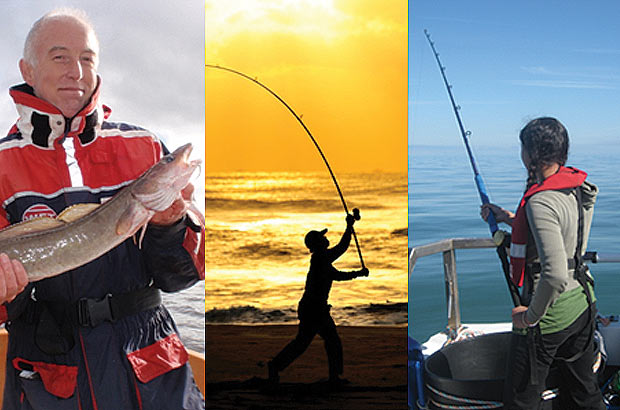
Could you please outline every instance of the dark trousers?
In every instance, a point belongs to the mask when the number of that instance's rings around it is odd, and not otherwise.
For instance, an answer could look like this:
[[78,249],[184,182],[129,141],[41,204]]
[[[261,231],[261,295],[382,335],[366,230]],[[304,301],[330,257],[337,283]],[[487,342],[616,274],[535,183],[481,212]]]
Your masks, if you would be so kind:
[[324,341],[325,349],[327,353],[329,368],[329,375],[332,379],[343,373],[343,354],[341,341],[337,333],[336,326],[331,316],[327,307],[318,311],[307,311],[300,307],[298,314],[300,320],[297,335],[272,361],[276,370],[280,371],[284,369],[288,366],[306,350],[312,341],[316,334],[320,335]]
[[[593,320],[587,309],[578,319],[564,330],[554,333],[536,336],[532,333],[527,336],[514,334],[512,336],[504,394],[504,410],[532,410],[539,409],[541,405],[540,395],[545,389],[545,383],[552,363],[557,364],[559,375],[560,401],[562,410],[582,409],[587,410],[606,410],[592,367],[595,359],[596,350],[591,330]],[[535,383],[532,381],[531,362],[535,363]],[[572,360],[578,352],[584,352],[579,358]],[[530,351],[534,351],[534,357],[531,361]],[[570,358],[567,362],[561,358]],[[531,333],[535,329],[527,329]]]

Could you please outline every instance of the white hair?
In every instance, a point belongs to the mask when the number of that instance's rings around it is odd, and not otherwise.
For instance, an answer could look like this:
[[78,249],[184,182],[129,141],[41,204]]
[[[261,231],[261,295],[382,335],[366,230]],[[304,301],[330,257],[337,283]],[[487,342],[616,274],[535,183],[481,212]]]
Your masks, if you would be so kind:
[[42,29],[48,22],[71,19],[77,21],[87,27],[89,31],[91,31],[95,40],[96,51],[98,55],[99,43],[93,26],[85,11],[80,9],[63,7],[55,9],[45,14],[34,23],[27,35],[24,46],[23,55],[23,59],[29,64],[34,65],[37,63],[36,59],[35,46]]

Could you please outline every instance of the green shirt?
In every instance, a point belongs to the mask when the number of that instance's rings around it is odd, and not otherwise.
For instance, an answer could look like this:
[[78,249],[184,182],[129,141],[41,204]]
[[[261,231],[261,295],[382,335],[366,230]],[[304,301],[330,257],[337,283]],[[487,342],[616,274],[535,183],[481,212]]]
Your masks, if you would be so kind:
[[[588,307],[586,296],[582,286],[563,293],[555,301],[547,310],[546,314],[542,317],[539,323],[542,334],[554,333],[562,330],[566,328],[576,320]],[[593,299],[593,303],[596,299],[592,287],[588,284]]]

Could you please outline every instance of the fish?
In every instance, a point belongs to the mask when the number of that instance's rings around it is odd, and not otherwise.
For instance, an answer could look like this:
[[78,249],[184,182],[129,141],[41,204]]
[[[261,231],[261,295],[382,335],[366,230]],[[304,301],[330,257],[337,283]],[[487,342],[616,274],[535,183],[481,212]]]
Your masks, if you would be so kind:
[[162,158],[144,173],[103,204],[81,204],[67,208],[55,218],[47,217],[40,217],[12,225],[0,231],[0,252],[8,255],[10,259],[17,259],[23,264],[29,281],[33,282],[58,275],[83,265],[101,256],[142,230],[140,242],[148,224],[155,213],[165,210],[179,197],[182,189],[187,186],[192,176],[201,163],[200,159],[189,160],[193,145],[189,142]]

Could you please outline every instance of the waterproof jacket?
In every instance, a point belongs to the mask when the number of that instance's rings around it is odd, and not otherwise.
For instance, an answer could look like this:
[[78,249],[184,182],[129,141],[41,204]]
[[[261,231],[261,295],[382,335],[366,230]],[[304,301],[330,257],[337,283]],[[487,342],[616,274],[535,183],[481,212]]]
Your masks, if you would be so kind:
[[[204,228],[195,227],[184,219],[168,227],[149,226],[140,249],[130,238],[104,255],[85,265],[57,276],[32,283],[13,302],[0,306],[0,320],[8,323],[9,339],[3,409],[79,409],[83,410],[156,409],[204,409],[204,400],[194,382],[186,351],[181,341],[175,324],[166,308],[162,305],[127,316],[113,322],[106,321],[94,327],[76,325],[54,311],[47,322],[54,322],[62,337],[69,340],[67,352],[49,355],[42,346],[56,335],[40,335],[40,307],[49,302],[57,306],[72,306],[82,298],[101,298],[108,294],[117,295],[153,286],[165,292],[173,292],[187,288],[204,278]],[[10,89],[20,117],[6,137],[0,140],[0,227],[20,222],[38,216],[55,216],[72,204],[104,202],[141,175],[167,152],[155,135],[140,127],[107,121],[111,110],[98,102],[99,85],[87,106],[72,119],[66,119],[56,107],[34,96],[31,86],[23,84]]]

